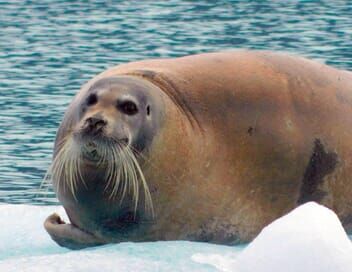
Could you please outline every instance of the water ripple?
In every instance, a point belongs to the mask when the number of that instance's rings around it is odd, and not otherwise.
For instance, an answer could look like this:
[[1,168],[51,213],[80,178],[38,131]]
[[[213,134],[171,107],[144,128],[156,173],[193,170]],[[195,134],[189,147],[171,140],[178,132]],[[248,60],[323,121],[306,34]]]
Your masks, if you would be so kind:
[[81,85],[96,74],[109,67],[117,64],[146,58],[173,57],[196,53],[237,48],[245,48],[279,50],[292,52],[322,61],[340,68],[352,69],[352,6],[349,1],[185,1],[178,0],[162,1],[68,1],[0,1],[0,184],[0,201],[16,203],[56,203],[52,192],[38,194],[38,187],[50,163],[55,134],[66,107]]

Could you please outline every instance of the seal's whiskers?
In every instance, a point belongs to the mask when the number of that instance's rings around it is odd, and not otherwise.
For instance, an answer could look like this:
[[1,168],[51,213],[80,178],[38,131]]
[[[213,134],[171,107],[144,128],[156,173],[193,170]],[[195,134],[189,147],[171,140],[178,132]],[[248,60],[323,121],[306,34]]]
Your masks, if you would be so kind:
[[[123,146],[115,141],[107,141],[99,147],[99,159],[97,163],[98,166],[105,165],[106,169],[106,184],[104,191],[110,190],[109,196],[111,199],[119,197],[120,206],[127,193],[131,193],[135,213],[136,215],[139,199],[140,201],[140,186],[142,187],[144,195],[144,208],[146,212],[154,216],[154,212],[151,195],[145,178],[135,154],[129,146]],[[46,186],[51,179],[57,182],[56,187],[60,190],[64,190],[68,189],[76,200],[76,192],[80,181],[87,188],[87,184],[85,183],[82,171],[82,152],[78,145],[75,141],[73,137],[67,137],[60,142],[60,147],[42,182],[41,187]]]
[[[126,151],[127,152],[132,163],[134,172],[138,183],[138,178],[140,181],[144,191],[145,203],[144,202],[146,211],[150,212],[151,215],[154,216],[154,212],[151,195],[150,194],[149,188],[145,179],[144,175],[138,162],[135,156],[131,150],[129,146],[127,146]],[[139,187],[137,184],[137,188]]]
[[[81,153],[77,149],[77,145],[73,142],[72,138],[66,137],[65,141],[61,141],[59,145],[59,150],[54,159],[46,174],[42,183],[44,185],[52,179],[58,182],[56,188],[61,188],[65,191],[67,186],[71,192],[75,199],[76,197],[76,191],[78,184],[77,184],[80,179],[85,186],[86,185],[82,176],[81,168],[80,164],[81,160]],[[62,188],[60,185],[63,181]]]
[[140,194],[139,190],[141,185],[143,189],[145,202],[144,205],[146,211],[153,216],[154,216],[152,201],[149,189],[143,173],[139,164],[134,154],[129,146],[121,146],[119,143],[114,142],[106,144],[106,150],[102,151],[106,157],[107,168],[106,169],[106,177],[107,183],[104,190],[106,191],[110,188],[110,193],[109,195],[110,199],[120,197],[120,206],[125,198],[127,192],[130,192],[134,203],[134,212],[137,213],[138,203],[140,198]]

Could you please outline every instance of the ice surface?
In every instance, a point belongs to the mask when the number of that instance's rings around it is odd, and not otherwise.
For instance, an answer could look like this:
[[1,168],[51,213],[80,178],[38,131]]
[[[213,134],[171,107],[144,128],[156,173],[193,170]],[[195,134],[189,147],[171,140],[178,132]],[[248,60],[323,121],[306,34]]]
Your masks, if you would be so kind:
[[352,246],[337,217],[332,211],[314,203],[309,203],[300,207],[266,227],[254,241],[247,247],[232,247],[183,241],[146,243],[124,243],[76,251],[71,251],[57,246],[46,233],[42,225],[45,217],[55,211],[64,216],[63,207],[48,206],[0,205],[1,224],[0,229],[0,271],[92,271],[220,271],[249,272],[345,272],[352,272]]
[[275,221],[264,229],[258,236],[242,253],[237,256],[222,256],[218,254],[194,254],[193,260],[203,263],[207,263],[212,264],[220,270],[225,271],[248,272],[306,272],[352,272],[352,244],[344,230],[338,218],[334,212],[324,207],[312,202],[311,202],[299,207],[290,213]]
[[0,218],[1,222],[0,229],[0,260],[7,259],[7,258],[48,254],[68,251],[57,246],[46,233],[43,226],[43,222],[47,216],[54,212],[56,212],[66,220],[67,220],[63,207],[53,206],[40,206],[18,205],[0,205]]
[[67,250],[56,245],[45,231],[43,227],[43,221],[51,213],[58,212],[61,216],[65,214],[62,207],[49,206],[5,205],[0,205],[1,224],[0,229],[0,272],[17,271],[63,271],[67,272],[72,271],[161,271],[219,271],[212,265],[199,263],[192,260],[192,254],[209,254],[213,253],[222,255],[231,254],[241,251],[242,247],[232,247],[183,241],[146,243],[124,243],[76,251]]

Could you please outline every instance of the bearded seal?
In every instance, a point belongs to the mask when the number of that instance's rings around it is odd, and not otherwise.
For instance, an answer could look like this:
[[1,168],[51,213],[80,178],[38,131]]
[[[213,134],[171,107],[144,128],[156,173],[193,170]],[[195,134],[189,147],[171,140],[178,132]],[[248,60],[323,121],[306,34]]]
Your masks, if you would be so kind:
[[233,51],[201,54],[171,59],[146,60],[124,64],[106,70],[85,84],[70,104],[58,131],[50,174],[55,191],[71,222],[67,224],[56,214],[50,215],[43,225],[51,236],[61,246],[75,249],[109,243],[129,241],[185,240],[230,244],[250,241],[269,223],[303,203],[314,200],[334,210],[347,230],[351,230],[352,216],[352,163],[352,73],[300,57],[265,51]]

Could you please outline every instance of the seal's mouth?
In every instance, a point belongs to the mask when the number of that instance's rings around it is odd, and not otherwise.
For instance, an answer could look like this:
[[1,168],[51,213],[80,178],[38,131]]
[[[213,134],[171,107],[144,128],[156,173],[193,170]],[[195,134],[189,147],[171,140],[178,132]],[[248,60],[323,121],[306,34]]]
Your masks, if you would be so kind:
[[89,161],[96,162],[98,162],[101,158],[100,149],[99,151],[98,145],[99,143],[91,141],[84,143],[82,147],[82,152],[83,158]]
[[84,159],[89,160],[87,161],[97,162],[103,158],[104,156],[103,152],[104,148],[104,146],[108,147],[111,142],[118,144],[119,144],[120,147],[128,146],[129,142],[128,138],[117,139],[109,139],[111,138],[104,136],[98,137],[100,138],[94,137],[95,138],[85,137],[80,139],[81,149],[82,154]]
[[93,130],[88,127],[83,127],[74,132],[73,135],[74,142],[80,147],[81,155],[84,160],[94,162],[98,162],[104,155],[104,150],[108,148],[108,146],[117,142],[118,141],[108,136],[102,128],[97,129]]

